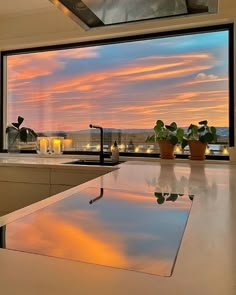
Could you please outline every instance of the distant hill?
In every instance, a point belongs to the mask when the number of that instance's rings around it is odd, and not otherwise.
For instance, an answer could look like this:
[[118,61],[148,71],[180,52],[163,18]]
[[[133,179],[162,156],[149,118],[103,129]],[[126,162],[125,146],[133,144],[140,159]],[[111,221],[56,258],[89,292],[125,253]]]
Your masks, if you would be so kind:
[[[69,132],[61,131],[52,131],[42,132],[38,132],[39,136],[41,135],[60,136],[64,137],[68,134],[80,134],[95,133],[99,132],[98,130],[94,129],[82,129],[84,130],[68,131]],[[119,128],[121,129],[115,128],[104,128],[104,133],[128,133],[132,134],[141,133],[151,133],[153,132],[153,128],[148,129],[146,128],[138,128],[134,129],[130,128],[125,129]],[[229,128],[227,127],[216,127],[217,131],[217,134],[220,136],[229,136]],[[187,131],[187,127],[181,127],[183,128]]]

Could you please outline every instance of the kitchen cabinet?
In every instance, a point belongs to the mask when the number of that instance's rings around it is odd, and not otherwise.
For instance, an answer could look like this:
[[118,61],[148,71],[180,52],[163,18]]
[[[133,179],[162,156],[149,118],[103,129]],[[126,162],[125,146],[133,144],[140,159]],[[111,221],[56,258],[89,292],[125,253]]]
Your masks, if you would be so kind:
[[82,167],[58,166],[58,168],[48,166],[46,167],[38,167],[37,165],[28,167],[26,166],[14,166],[0,166],[0,216],[7,214],[39,201],[78,185],[114,170],[109,167]]

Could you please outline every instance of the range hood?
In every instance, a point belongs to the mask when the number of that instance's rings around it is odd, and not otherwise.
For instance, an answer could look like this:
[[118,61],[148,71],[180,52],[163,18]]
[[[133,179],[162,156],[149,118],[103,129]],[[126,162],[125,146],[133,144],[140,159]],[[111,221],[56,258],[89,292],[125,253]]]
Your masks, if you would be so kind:
[[198,13],[217,13],[218,0],[49,0],[65,14],[81,25],[85,29],[87,30],[91,28],[102,27],[112,25],[122,24],[131,22],[162,18],[181,15],[186,15]]

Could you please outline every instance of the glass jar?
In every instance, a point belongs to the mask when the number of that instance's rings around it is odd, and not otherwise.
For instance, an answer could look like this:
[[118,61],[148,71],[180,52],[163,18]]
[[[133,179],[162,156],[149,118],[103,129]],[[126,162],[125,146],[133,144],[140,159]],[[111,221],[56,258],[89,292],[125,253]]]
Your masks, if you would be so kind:
[[50,137],[49,148],[49,152],[50,154],[59,155],[63,153],[64,145],[63,147],[63,142],[64,138],[62,137]]
[[7,148],[9,153],[19,153],[20,151],[20,138],[18,130],[13,128],[9,130],[7,134]]
[[49,153],[49,138],[47,137],[38,137],[37,140],[36,150],[38,154],[40,154],[45,155]]

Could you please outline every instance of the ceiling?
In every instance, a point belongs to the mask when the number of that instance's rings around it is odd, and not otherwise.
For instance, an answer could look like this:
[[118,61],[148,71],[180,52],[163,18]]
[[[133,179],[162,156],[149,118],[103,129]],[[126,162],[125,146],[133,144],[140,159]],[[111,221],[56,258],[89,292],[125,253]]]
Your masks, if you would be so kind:
[[[201,17],[197,16],[192,18],[180,16],[158,20],[146,20],[139,22],[132,22],[121,25],[106,26],[97,28],[87,29],[80,23],[76,22],[64,12],[64,13],[54,5],[58,0],[53,0],[53,4],[50,0],[0,0],[0,50],[7,50],[59,44],[63,44],[77,42],[111,38],[123,36],[133,36],[138,34],[142,34],[168,30],[172,27],[174,29],[178,29],[185,28],[187,23],[192,26],[201,20],[207,22],[210,18],[214,19],[214,14],[206,14]],[[101,1],[107,1],[115,3],[126,1],[133,4],[133,0],[98,0]],[[206,1],[210,3],[214,3],[219,0],[187,0],[190,1],[199,1],[199,3]],[[97,0],[83,0],[88,4],[93,2],[97,5]],[[157,2],[153,0],[148,0],[154,3],[168,1],[166,0],[157,0]],[[142,0],[134,0],[138,2]],[[229,1],[236,1],[234,0],[226,0]]]
[[50,1],[46,0],[0,0],[0,16],[6,16],[6,17],[18,15],[22,14],[31,13],[34,11],[38,10],[54,8],[55,9]]

